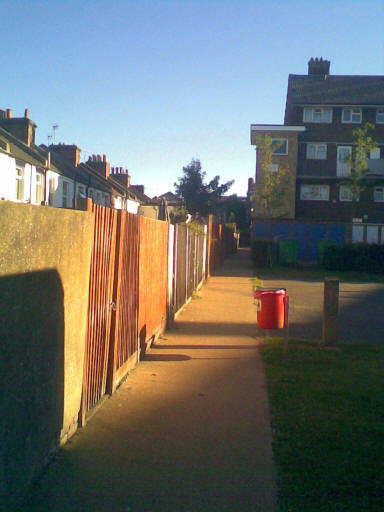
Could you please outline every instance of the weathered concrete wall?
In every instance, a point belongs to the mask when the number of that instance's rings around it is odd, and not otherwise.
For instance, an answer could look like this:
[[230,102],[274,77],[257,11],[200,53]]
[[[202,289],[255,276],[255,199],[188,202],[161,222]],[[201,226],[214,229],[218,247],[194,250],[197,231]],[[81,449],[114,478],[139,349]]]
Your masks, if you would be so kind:
[[87,312],[90,256],[93,230],[93,217],[91,213],[34,206],[5,202],[0,202],[0,415],[0,495],[3,503],[16,503],[51,453],[76,430],[81,397]]

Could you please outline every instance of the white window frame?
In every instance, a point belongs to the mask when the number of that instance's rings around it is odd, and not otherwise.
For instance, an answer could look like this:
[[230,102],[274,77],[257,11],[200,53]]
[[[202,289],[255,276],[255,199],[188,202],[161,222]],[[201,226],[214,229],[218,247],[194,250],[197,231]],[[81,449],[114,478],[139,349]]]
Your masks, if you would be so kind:
[[18,201],[24,201],[25,199],[25,166],[19,163],[16,163],[15,176],[16,183],[15,184],[16,188],[15,189],[15,199]]
[[[303,122],[306,123],[310,122],[315,123],[332,123],[333,109],[329,107],[304,107],[303,112]],[[326,119],[326,113],[329,113],[329,117],[330,118]]]
[[[342,113],[342,123],[349,124],[361,124],[362,120],[362,110],[361,108],[351,107],[346,107],[348,108],[343,108]],[[348,111],[350,114],[350,119],[348,120],[345,119],[345,115]],[[356,119],[356,116],[358,116],[358,119]],[[355,115],[355,120],[354,118]]]
[[[329,201],[330,189],[329,185],[319,184],[302,184],[300,187],[300,200],[321,201]],[[316,190],[320,193],[316,194]]]
[[337,176],[350,176],[351,172],[351,167],[349,163],[344,161],[341,161],[341,154],[340,156],[341,150],[343,150],[348,149],[348,153],[352,158],[352,146],[338,146],[337,149],[337,163],[336,172]]
[[379,124],[384,124],[384,108],[378,108],[376,111],[376,123]]
[[[280,138],[272,138],[271,140],[272,150],[272,154],[275,156],[283,156],[288,155],[288,139]],[[275,143],[278,147],[274,150],[272,149]]]
[[44,199],[44,185],[43,176],[44,176],[42,172],[36,171],[35,186],[35,201],[37,204],[41,204],[41,203]]
[[384,202],[384,186],[380,186],[378,187],[374,187],[374,202]]
[[48,182],[48,205],[50,206],[54,206],[55,197],[56,189],[56,181],[54,177],[52,176],[50,176]]
[[272,164],[268,166],[268,171],[273,172],[278,172],[278,164]]
[[[317,143],[307,143],[306,152],[306,157],[307,159],[320,160],[326,160],[327,158],[327,144]],[[320,148],[324,148],[323,152]]]
[[62,183],[62,207],[65,208],[69,208],[70,206],[68,204],[70,193],[70,182],[65,180],[63,180]]

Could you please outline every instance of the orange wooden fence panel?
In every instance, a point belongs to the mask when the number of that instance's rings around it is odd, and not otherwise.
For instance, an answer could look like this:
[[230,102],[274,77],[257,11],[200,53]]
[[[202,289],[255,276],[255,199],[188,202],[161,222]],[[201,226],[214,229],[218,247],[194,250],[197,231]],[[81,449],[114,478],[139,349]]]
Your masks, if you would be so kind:
[[157,330],[162,328],[165,324],[166,320],[167,276],[168,270],[168,242],[169,230],[167,222],[153,220],[149,218],[140,217],[140,238],[139,259],[140,263],[139,278],[139,319],[138,323],[140,342],[143,343],[149,339]]
[[83,415],[95,405],[105,393],[108,363],[111,311],[114,269],[114,259],[117,211],[94,205],[93,210],[95,223],[94,228],[94,238],[91,259],[89,291],[88,317],[86,347],[83,390],[82,409]]
[[112,393],[119,382],[136,362],[137,358],[138,342],[139,260],[139,217],[125,211],[118,211],[118,217],[115,272],[113,298],[115,306],[112,317],[109,375],[108,384],[108,392]]

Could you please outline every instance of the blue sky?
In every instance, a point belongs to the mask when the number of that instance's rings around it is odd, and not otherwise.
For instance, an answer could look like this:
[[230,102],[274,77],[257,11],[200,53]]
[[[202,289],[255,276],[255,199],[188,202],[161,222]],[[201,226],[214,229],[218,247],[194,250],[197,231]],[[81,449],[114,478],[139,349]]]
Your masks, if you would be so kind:
[[255,153],[249,142],[249,124],[254,123],[283,123],[288,73],[306,74],[309,57],[322,57],[331,60],[331,74],[367,74],[384,75],[384,1],[243,1],[96,1],[0,1],[0,17],[2,24],[0,39],[1,78],[0,83],[1,109],[12,108],[14,117],[23,116],[25,108],[29,108],[30,116],[37,124],[37,143],[46,143],[53,126],[57,122],[56,141],[81,146],[83,159],[92,154],[106,154],[112,166],[129,168],[133,183],[144,184],[148,195],[157,195],[173,189],[173,185],[192,158],[200,158],[208,179],[220,174],[222,181],[236,179],[230,193],[245,194],[248,178],[254,175]]

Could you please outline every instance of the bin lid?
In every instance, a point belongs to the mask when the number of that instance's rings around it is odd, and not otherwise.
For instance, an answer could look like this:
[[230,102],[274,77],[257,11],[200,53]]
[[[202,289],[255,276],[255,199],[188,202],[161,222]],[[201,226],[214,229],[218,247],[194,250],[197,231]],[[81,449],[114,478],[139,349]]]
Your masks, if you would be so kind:
[[284,288],[258,288],[260,289],[256,289],[254,293],[254,298],[256,298],[266,294],[277,295],[285,295],[286,293],[286,289]]

